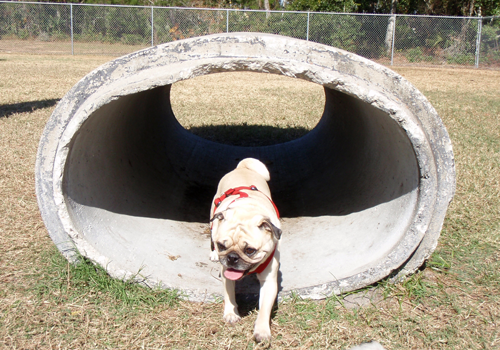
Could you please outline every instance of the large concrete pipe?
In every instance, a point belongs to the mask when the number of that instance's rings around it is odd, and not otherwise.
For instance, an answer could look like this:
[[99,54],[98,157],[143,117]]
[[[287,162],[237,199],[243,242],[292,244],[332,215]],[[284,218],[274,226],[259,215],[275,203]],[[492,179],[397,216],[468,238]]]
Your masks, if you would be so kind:
[[[71,260],[76,251],[108,270],[111,275],[120,278],[139,276],[147,283],[180,289],[193,300],[209,299],[221,294],[218,267],[209,261],[209,237],[206,232],[210,205],[218,180],[244,157],[255,157],[266,163],[271,171],[271,191],[283,217],[280,289],[282,295],[293,290],[305,297],[318,298],[367,286],[388,276],[402,276],[417,269],[434,250],[455,185],[454,161],[449,137],[435,110],[421,93],[406,80],[387,68],[348,52],[327,46],[280,36],[250,33],[231,33],[189,39],[157,46],[116,59],[95,70],[74,86],[60,102],[48,122],[40,143],[36,169],[36,188],[41,212],[51,237],[62,253]],[[242,71],[277,74],[306,80],[324,86],[326,102],[323,115],[317,126],[305,136],[289,142],[260,147],[239,147],[212,142],[192,134],[178,123],[170,105],[170,90],[173,83],[203,75],[232,71]],[[248,280],[244,290],[252,292],[253,284]]]

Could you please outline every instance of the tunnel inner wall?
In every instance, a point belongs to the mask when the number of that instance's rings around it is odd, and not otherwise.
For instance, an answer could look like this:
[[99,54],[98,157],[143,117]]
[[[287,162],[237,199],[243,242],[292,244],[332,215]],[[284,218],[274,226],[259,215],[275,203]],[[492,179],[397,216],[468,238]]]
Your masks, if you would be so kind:
[[207,233],[210,204],[219,179],[245,157],[254,157],[262,160],[270,169],[273,198],[283,217],[283,232],[280,286],[285,291],[309,286],[311,278],[319,284],[351,276],[382,260],[402,239],[411,223],[418,199],[419,169],[414,151],[406,132],[387,113],[357,98],[330,88],[325,88],[325,111],[317,127],[301,138],[286,143],[260,147],[239,147],[215,143],[191,134],[177,122],[170,104],[170,84],[121,97],[104,105],[89,116],[71,142],[64,174],[64,193],[72,221],[79,232],[83,232],[88,243],[125,270],[142,272],[164,282],[167,286],[181,289],[189,285],[220,289],[220,283],[215,277],[218,266],[208,261],[209,237]]

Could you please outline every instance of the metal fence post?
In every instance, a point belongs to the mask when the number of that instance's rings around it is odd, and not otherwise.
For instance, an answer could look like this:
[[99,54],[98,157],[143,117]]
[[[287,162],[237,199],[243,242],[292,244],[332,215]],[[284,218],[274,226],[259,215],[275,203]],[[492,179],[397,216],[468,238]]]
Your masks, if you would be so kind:
[[478,20],[478,28],[476,40],[476,44],[475,63],[475,68],[478,68],[479,66],[480,52],[481,41],[482,31],[482,17],[479,17]]
[[310,12],[307,12],[307,23],[306,34],[306,38],[307,42],[309,40],[309,36],[310,22]]
[[152,5],[151,8],[151,46],[154,46],[154,9]]
[[391,52],[391,66],[393,65],[394,57],[395,38],[396,26],[397,17],[395,14],[393,17],[394,19],[392,35]]
[[73,56],[74,54],[74,37],[73,20],[73,5],[71,2],[70,7],[70,24],[71,42],[71,50]]
[[229,33],[229,9],[227,9],[226,12],[226,33]]

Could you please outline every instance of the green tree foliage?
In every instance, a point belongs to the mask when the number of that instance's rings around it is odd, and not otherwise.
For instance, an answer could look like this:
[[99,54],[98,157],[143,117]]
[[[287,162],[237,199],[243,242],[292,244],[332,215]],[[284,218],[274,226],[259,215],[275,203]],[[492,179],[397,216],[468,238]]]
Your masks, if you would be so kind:
[[[483,16],[500,15],[500,0],[286,0],[285,10],[324,12],[390,13],[407,14],[418,14],[460,16]],[[50,0],[50,2],[68,3],[109,4],[155,6],[204,7],[250,9],[264,9],[264,0],[82,0]],[[271,9],[281,9],[280,0],[269,0]]]
[[176,7],[202,7],[206,4],[204,0],[48,0],[36,1],[39,2],[62,3],[96,4],[113,5],[147,6],[153,6]]
[[[201,7],[218,8],[229,8],[244,9],[259,10],[265,9],[264,0],[203,0]],[[280,10],[281,8],[279,0],[269,0],[271,10]]]
[[[355,12],[366,13],[391,13],[391,6],[394,6],[394,13],[403,14],[417,14],[457,16],[476,16],[480,15],[485,16],[500,15],[500,0],[380,0],[376,1],[370,0],[359,0]],[[293,0],[296,1],[309,1],[313,2],[318,0]],[[321,0],[324,1],[333,1],[331,0]]]
[[359,5],[353,0],[293,0],[287,8],[288,10],[303,11],[326,12],[357,12]]

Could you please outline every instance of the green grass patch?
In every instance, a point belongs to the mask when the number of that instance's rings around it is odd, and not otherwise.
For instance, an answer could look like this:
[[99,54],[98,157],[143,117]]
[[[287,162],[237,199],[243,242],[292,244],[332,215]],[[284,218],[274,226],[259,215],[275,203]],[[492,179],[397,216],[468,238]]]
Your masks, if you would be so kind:
[[76,263],[70,263],[58,252],[47,253],[50,263],[39,277],[38,281],[31,290],[42,299],[49,298],[56,302],[73,302],[91,296],[95,304],[105,303],[111,300],[117,308],[149,308],[161,305],[171,307],[177,305],[181,297],[180,292],[176,290],[156,288],[150,288],[138,282],[138,275],[126,280],[122,280],[111,278],[103,267],[94,264],[86,258],[79,256]]

